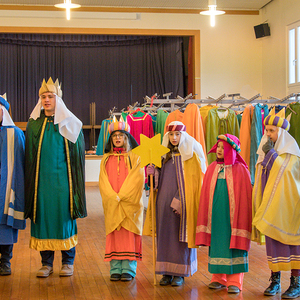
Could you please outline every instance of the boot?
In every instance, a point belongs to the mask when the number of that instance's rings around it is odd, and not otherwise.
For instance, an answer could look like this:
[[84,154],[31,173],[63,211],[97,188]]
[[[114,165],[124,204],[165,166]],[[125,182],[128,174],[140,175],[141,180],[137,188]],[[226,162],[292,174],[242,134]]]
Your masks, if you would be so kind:
[[281,292],[280,277],[281,273],[279,272],[272,272],[271,276],[269,280],[271,283],[268,288],[264,291],[264,295],[271,296],[275,295],[280,292]]
[[290,285],[289,287],[282,296],[283,299],[292,299],[296,298],[300,296],[300,276],[291,276],[290,281]]

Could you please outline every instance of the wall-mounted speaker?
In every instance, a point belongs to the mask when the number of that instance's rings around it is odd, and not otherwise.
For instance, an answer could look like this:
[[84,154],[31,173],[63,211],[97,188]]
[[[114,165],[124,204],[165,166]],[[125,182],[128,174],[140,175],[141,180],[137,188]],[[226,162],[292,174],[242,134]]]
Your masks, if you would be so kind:
[[262,24],[255,26],[254,25],[254,29],[256,37],[257,38],[262,38],[260,37],[270,36],[270,28],[268,24],[269,23],[262,23]]

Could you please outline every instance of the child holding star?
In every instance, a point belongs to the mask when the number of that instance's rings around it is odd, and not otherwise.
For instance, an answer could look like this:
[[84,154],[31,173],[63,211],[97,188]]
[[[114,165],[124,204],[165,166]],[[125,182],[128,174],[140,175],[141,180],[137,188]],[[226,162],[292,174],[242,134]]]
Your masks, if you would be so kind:
[[[150,165],[147,168],[147,175],[154,175],[154,181],[158,182],[158,187],[156,199],[156,224],[157,246],[156,274],[163,275],[159,285],[166,285],[179,286],[183,284],[184,278],[189,276],[196,272],[197,268],[197,255],[195,243],[195,232],[197,217],[203,174],[206,169],[206,163],[204,153],[201,145],[192,137],[186,131],[186,127],[182,122],[174,121],[167,126],[167,131],[163,138],[162,145],[169,148],[170,152],[163,156],[162,163],[162,168],[159,170]],[[149,220],[151,215],[150,211],[151,207],[148,207],[144,230],[144,234],[151,234],[150,222]]]

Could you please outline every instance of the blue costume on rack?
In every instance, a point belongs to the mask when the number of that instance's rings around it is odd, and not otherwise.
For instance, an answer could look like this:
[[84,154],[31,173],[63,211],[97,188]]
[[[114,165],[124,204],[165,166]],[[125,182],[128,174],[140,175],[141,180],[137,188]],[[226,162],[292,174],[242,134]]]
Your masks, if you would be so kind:
[[0,119],[1,123],[0,132],[0,189],[0,251],[1,255],[0,266],[0,275],[11,275],[10,261],[12,257],[13,244],[17,242],[19,229],[25,229],[26,223],[24,217],[24,157],[25,139],[24,134],[13,122],[8,112],[9,104],[6,100],[5,95],[0,96]]

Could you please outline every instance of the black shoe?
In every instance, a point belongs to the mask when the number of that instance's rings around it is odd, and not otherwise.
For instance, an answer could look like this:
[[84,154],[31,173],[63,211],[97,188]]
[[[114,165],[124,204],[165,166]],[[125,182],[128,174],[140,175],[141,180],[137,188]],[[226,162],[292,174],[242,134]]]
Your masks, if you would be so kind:
[[112,281],[119,281],[121,278],[121,274],[120,274],[114,273],[116,274],[111,274],[110,279]]
[[171,284],[173,286],[181,286],[184,282],[184,277],[176,276],[175,275]]
[[9,265],[2,263],[0,266],[0,276],[12,275],[11,274],[11,267]]
[[285,293],[282,294],[282,299],[292,299],[296,298],[300,296],[300,276],[291,276],[290,281],[290,285],[288,289]]
[[264,295],[271,296],[276,295],[276,294],[281,292],[280,277],[280,272],[272,272],[270,279],[271,283],[268,288],[264,291]]
[[159,283],[161,286],[165,286],[171,284],[172,280],[173,280],[173,276],[169,275],[163,275],[163,276]]
[[121,281],[130,281],[134,278],[131,274],[125,273],[124,272],[121,276]]

